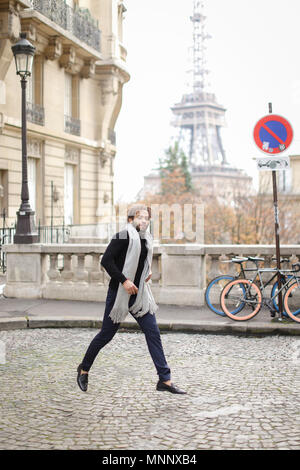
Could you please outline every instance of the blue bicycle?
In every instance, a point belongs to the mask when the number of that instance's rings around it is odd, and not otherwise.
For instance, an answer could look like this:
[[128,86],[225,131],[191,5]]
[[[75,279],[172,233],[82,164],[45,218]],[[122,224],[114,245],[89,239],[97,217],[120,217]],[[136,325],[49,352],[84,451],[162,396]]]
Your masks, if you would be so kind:
[[[234,275],[220,275],[211,280],[206,289],[205,294],[205,302],[211,311],[221,316],[226,316],[221,307],[220,302],[220,294],[225,286],[231,281],[239,279],[246,279],[246,272],[258,271],[258,263],[265,260],[264,258],[254,257],[250,257],[233,258],[228,261],[222,261],[225,263],[234,263],[240,265],[240,270]],[[278,280],[273,284],[271,293],[272,305],[270,306],[271,316],[274,317],[279,310],[276,293],[278,290]],[[241,302],[230,314],[235,315],[238,313],[244,308],[244,304]],[[243,263],[248,261],[253,262],[256,266],[256,268],[244,268]],[[282,285],[285,285],[287,280],[292,276],[281,274]],[[277,272],[263,285],[266,287],[277,277]],[[289,259],[284,258],[281,259],[281,263],[285,262],[289,262]],[[245,286],[241,282],[240,288],[245,291]],[[261,271],[270,272],[269,268]],[[286,311],[282,314],[287,317]]]

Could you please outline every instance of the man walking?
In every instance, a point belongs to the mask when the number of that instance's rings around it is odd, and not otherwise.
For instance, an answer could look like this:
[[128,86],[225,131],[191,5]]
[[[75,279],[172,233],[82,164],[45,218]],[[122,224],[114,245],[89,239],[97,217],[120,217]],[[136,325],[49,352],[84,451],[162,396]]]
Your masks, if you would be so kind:
[[77,383],[82,391],[87,391],[88,383],[88,373],[98,353],[113,337],[129,312],[139,324],[145,336],[149,351],[157,371],[159,379],[156,387],[157,391],[167,391],[177,394],[186,394],[171,382],[171,374],[170,369],[166,361],[161,341],[160,332],[156,320],[155,313],[158,308],[154,299],[148,282],[152,275],[151,270],[153,251],[153,238],[148,229],[151,214],[150,208],[143,205],[137,205],[128,210],[126,227],[112,238],[102,258],[101,263],[111,278],[108,289],[102,327],[100,331],[91,342],[81,363],[77,369]]

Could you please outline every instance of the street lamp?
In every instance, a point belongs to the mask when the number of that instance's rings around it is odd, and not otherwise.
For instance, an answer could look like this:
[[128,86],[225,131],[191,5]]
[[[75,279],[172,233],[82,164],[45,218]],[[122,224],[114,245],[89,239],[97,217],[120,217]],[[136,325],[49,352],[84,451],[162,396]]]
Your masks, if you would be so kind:
[[31,209],[29,201],[28,176],[27,165],[27,141],[26,136],[27,132],[26,125],[26,91],[27,77],[31,75],[32,66],[35,48],[26,38],[26,33],[20,33],[20,40],[11,48],[15,58],[16,68],[16,72],[21,78],[22,100],[22,177],[21,204],[18,212],[17,213],[17,223],[16,232],[14,238],[14,243],[18,244],[23,243],[27,244],[31,243],[35,243],[39,241],[39,237],[35,227],[34,218],[35,212]]

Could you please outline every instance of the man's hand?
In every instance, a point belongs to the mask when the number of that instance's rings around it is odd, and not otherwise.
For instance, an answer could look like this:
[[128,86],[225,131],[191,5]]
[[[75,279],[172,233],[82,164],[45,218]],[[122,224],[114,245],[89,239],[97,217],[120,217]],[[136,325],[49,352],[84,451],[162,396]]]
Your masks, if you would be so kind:
[[125,289],[126,290],[128,294],[133,295],[131,294],[136,294],[138,291],[138,289],[133,282],[128,279],[122,284]]
[[152,273],[151,270],[148,276],[145,280],[145,282],[149,282],[147,281],[151,278],[152,274]]

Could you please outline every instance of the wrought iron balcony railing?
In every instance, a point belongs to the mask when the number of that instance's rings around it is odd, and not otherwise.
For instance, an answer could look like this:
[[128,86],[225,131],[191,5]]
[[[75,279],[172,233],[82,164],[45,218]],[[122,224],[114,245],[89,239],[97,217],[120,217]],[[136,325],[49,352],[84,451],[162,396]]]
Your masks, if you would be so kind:
[[88,9],[78,8],[73,9],[66,4],[65,0],[30,0],[32,7],[63,28],[72,33],[79,39],[100,52],[101,48],[101,32],[98,27],[98,21],[92,17]]
[[75,135],[80,136],[81,130],[81,123],[79,119],[74,118],[70,116],[65,115],[65,132]]
[[41,106],[30,102],[26,102],[26,116],[28,120],[29,121],[36,124],[41,125],[45,125],[45,115],[44,108]]

